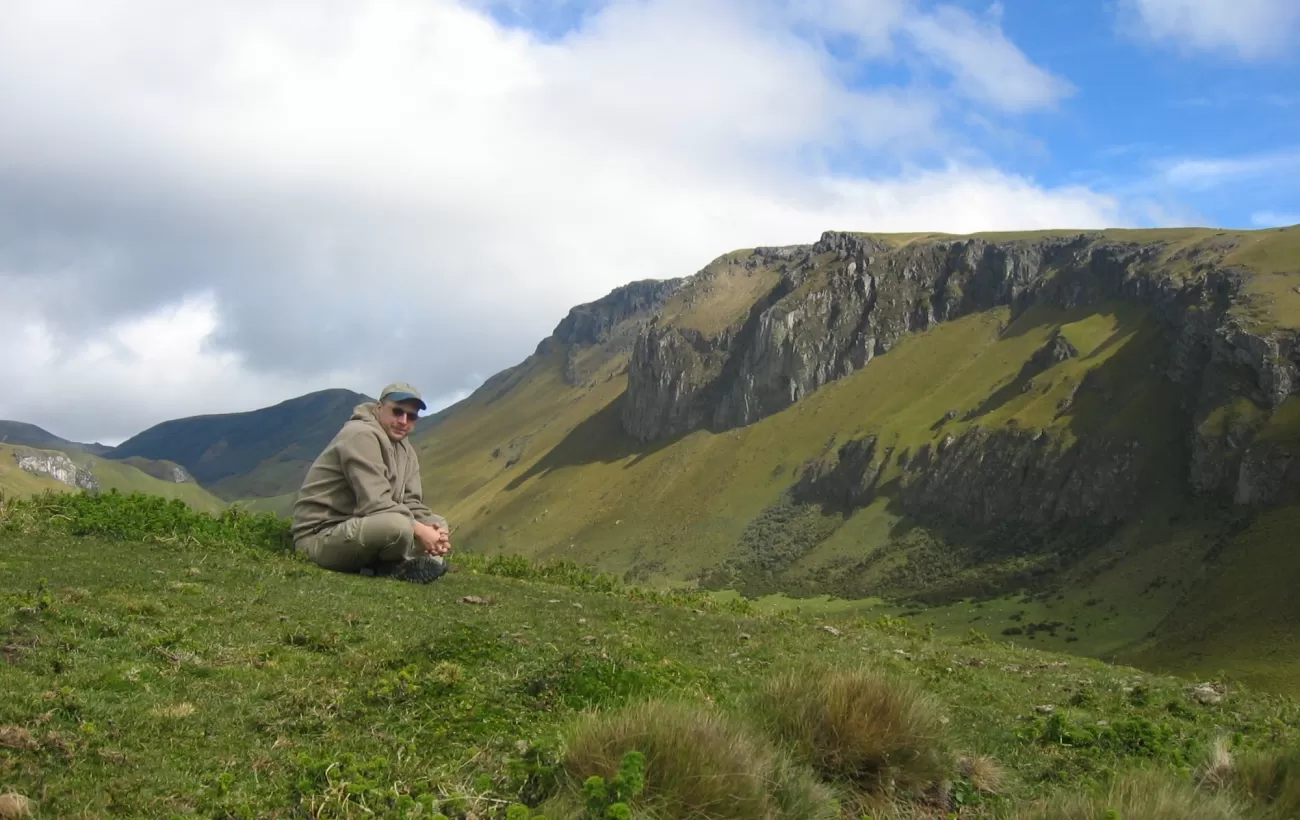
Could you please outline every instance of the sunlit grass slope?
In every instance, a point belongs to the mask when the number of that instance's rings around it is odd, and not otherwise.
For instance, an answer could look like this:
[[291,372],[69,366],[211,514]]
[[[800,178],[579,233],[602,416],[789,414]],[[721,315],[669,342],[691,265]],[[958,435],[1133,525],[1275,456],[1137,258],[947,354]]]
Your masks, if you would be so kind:
[[[80,453],[64,453],[79,467],[89,470],[98,480],[102,491],[114,490],[126,494],[137,492],[181,500],[198,510],[213,511],[221,509],[226,504],[204,488],[192,482],[178,483],[160,479],[146,473],[133,464]],[[15,496],[30,496],[46,490],[65,492],[80,492],[80,490],[48,477],[32,474],[18,468],[15,457],[15,448],[0,444],[0,492]],[[26,448],[18,448],[25,452],[41,452]]]
[[[791,484],[800,465],[831,450],[836,442],[871,433],[901,452],[975,425],[1048,429],[1066,441],[1084,429],[1129,433],[1149,439],[1153,458],[1166,456],[1173,399],[1157,379],[1138,378],[1159,350],[1155,329],[1138,308],[1117,303],[1098,311],[1069,313],[1037,307],[1009,326],[1005,309],[968,317],[906,339],[855,375],[832,384],[784,412],[749,427],[720,434],[700,432],[657,445],[640,446],[623,434],[618,419],[622,382],[616,379],[593,389],[571,389],[561,381],[556,362],[532,361],[509,396],[493,402],[473,398],[420,443],[426,486],[435,505],[441,503],[458,526],[461,542],[485,552],[501,550],[570,557],[620,571],[641,567],[680,579],[724,559],[747,523]],[[1024,363],[1059,330],[1073,340],[1082,354],[1037,377],[1033,389],[1022,391],[1018,376]],[[1071,412],[1058,417],[1057,405],[1089,370],[1117,388],[1105,409],[1084,394]],[[521,460],[510,468],[493,451],[531,435]],[[869,549],[872,544],[829,541],[826,553]],[[958,410],[958,418],[936,427],[949,410]],[[966,410],[981,410],[973,420],[959,420]],[[882,482],[886,484],[899,468],[892,462]],[[858,515],[870,517],[884,511],[873,506]]]

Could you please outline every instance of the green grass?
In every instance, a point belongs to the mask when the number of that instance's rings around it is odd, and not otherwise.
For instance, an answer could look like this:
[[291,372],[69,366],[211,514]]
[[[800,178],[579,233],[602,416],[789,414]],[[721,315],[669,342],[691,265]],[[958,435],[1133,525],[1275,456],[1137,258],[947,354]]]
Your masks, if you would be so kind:
[[241,499],[234,503],[256,512],[263,512],[272,513],[282,517],[290,517],[298,494],[296,490],[282,495],[263,498],[254,497]]
[[[591,714],[617,714],[647,700],[691,704],[734,726],[757,725],[751,704],[766,680],[815,665],[854,671],[864,666],[911,686],[939,711],[946,749],[1004,773],[994,793],[976,787],[989,778],[964,765],[938,793],[901,792],[873,816],[904,817],[946,801],[971,818],[1000,816],[1067,790],[1106,791],[1117,776],[1139,767],[1158,769],[1185,786],[1222,734],[1239,738],[1235,754],[1296,742],[1300,703],[1232,686],[1217,706],[1191,699],[1188,681],[973,639],[946,640],[893,620],[844,622],[832,633],[818,617],[734,613],[692,597],[662,598],[576,568],[474,559],[429,587],[324,572],[283,550],[283,521],[234,515],[218,520],[160,500],[60,496],[6,506],[0,516],[0,653],[0,789],[29,796],[42,817],[167,816],[186,814],[239,817],[430,816],[434,806],[451,817],[503,817],[512,803],[555,804],[577,749],[573,734]],[[809,780],[777,759],[798,752],[772,737],[772,751],[749,754],[807,789]],[[650,749],[634,732],[621,732],[611,742]],[[668,770],[651,762],[645,779],[664,778]],[[845,800],[841,784],[821,785]]]

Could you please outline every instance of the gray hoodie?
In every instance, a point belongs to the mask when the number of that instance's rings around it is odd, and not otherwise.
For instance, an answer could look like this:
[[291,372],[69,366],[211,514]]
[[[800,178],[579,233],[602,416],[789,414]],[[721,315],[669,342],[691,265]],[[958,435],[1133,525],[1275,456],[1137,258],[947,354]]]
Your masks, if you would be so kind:
[[410,441],[393,442],[379,424],[376,402],[367,402],[357,406],[349,420],[310,467],[293,508],[292,536],[295,540],[326,530],[351,518],[395,512],[420,523],[446,525],[445,519],[434,514],[423,500],[418,458]]

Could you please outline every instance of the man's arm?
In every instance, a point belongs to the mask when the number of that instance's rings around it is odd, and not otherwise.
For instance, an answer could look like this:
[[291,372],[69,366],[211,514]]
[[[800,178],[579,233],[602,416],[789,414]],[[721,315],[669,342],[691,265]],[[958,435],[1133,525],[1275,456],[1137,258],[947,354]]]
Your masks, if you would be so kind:
[[437,555],[446,555],[450,550],[450,528],[445,518],[432,512],[423,499],[422,484],[417,461],[413,455],[413,466],[403,490],[403,499],[410,510],[416,522],[415,528],[416,538],[428,554]]
[[440,527],[445,530],[449,529],[446,519],[434,513],[423,500],[422,484],[417,461],[415,469],[411,470],[403,492],[403,500],[416,521],[427,525]]
[[396,512],[412,518],[411,510],[394,499],[390,482],[386,474],[380,443],[375,436],[363,432],[340,443],[339,452],[343,472],[353,490],[357,505],[353,515],[360,517],[386,512]]

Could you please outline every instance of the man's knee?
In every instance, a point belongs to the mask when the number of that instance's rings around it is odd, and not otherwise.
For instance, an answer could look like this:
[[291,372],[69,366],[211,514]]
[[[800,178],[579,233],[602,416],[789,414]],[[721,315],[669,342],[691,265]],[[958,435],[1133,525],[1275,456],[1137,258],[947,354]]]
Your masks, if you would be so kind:
[[[414,542],[414,528],[410,519],[398,513],[381,513],[359,519],[357,539],[364,546],[379,549],[382,558],[400,557],[408,553]],[[396,556],[389,555],[396,550],[400,550],[400,554]]]
[[344,571],[355,571],[379,561],[396,561],[412,554],[414,546],[414,530],[409,518],[397,513],[382,513],[370,516],[350,519],[328,532],[305,540],[300,546],[312,561],[325,568]]

